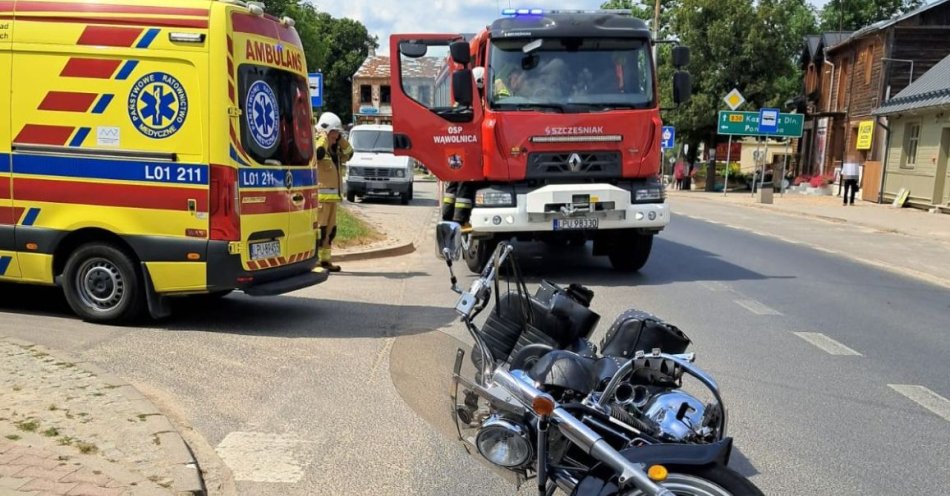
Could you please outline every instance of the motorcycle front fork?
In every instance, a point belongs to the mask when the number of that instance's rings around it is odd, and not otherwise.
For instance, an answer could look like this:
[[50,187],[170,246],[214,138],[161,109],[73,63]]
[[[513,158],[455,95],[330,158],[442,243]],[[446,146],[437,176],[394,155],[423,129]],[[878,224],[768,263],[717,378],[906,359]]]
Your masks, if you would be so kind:
[[548,442],[548,430],[550,422],[547,418],[541,417],[538,419],[537,452],[537,484],[539,496],[547,496],[553,492],[554,484],[549,490],[548,485],[548,458],[547,454]]

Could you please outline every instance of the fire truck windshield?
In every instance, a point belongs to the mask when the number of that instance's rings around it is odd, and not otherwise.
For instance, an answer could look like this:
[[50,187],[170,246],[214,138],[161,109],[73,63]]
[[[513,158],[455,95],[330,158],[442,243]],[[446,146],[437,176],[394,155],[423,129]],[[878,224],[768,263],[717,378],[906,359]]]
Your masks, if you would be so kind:
[[[498,110],[546,110],[564,112],[585,112],[621,108],[651,108],[656,106],[652,62],[648,40],[625,38],[546,38],[541,41],[529,39],[506,39],[494,40],[490,54],[487,87],[492,108]],[[533,43],[526,54],[523,47]]]

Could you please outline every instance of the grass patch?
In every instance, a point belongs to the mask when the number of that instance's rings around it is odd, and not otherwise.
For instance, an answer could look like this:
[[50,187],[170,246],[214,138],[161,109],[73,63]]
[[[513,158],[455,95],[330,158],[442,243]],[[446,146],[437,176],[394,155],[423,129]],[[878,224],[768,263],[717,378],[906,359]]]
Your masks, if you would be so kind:
[[379,240],[383,239],[383,235],[358,216],[348,210],[341,204],[337,212],[337,234],[334,240],[334,247],[339,248],[344,248],[363,245]]
[[59,445],[64,446],[70,446],[74,443],[75,439],[69,436],[63,436],[58,439],[58,441]]
[[59,436],[59,432],[56,428],[52,427],[43,431],[42,434],[47,437],[55,437]]
[[31,419],[27,420],[15,422],[15,426],[19,429],[26,432],[36,432],[39,427],[39,422],[35,420]]
[[18,385],[14,385],[12,388],[12,389],[14,392],[18,392],[22,390],[22,387]]
[[74,446],[83,454],[93,454],[98,452],[98,448],[95,444],[80,441],[75,443]]
[[18,435],[14,434],[9,434],[11,435],[6,435],[5,438],[11,441],[16,441],[21,439],[22,438]]

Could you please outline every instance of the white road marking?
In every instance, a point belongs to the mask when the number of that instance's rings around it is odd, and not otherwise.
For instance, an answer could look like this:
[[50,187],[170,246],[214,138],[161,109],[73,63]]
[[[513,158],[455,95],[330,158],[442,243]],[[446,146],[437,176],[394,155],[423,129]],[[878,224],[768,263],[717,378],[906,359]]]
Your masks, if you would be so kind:
[[778,316],[783,314],[755,300],[735,300],[735,303],[749,311],[757,315],[774,315]]
[[815,332],[794,332],[794,334],[818,348],[832,355],[843,356],[862,356],[862,354],[847,346],[831,338],[824,334]]
[[230,432],[215,449],[219,456],[231,469],[235,480],[244,481],[274,483],[297,483],[304,477],[304,469],[296,454],[303,442],[289,437],[275,434],[252,432]]
[[946,420],[950,422],[950,401],[933,391],[925,387],[917,385],[899,385],[889,384],[888,386],[923,407]]
[[701,281],[699,284],[708,290],[715,292],[724,291],[728,291],[731,289],[723,283],[716,281]]

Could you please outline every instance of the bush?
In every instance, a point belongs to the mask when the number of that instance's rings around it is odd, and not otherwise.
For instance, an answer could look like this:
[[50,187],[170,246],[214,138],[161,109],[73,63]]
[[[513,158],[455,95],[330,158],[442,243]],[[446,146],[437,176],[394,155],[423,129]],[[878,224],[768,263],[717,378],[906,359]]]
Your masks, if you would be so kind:
[[822,176],[818,175],[811,178],[809,182],[812,187],[817,188],[828,185],[832,184],[834,180],[834,176]]

